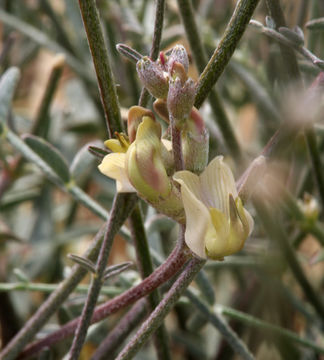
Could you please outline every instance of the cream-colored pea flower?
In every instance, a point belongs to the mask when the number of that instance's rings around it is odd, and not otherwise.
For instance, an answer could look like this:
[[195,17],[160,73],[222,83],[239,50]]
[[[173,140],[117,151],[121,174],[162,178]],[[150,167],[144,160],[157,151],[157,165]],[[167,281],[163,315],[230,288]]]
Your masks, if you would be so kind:
[[115,180],[116,180],[116,184],[117,192],[136,192],[136,190],[133,186],[129,180],[125,167],[126,153],[111,153],[106,155],[98,167],[101,173]]
[[230,255],[242,249],[245,241],[252,231],[254,222],[248,211],[244,209],[241,199],[238,196],[233,175],[229,167],[223,161],[223,156],[218,156],[210,162],[210,163],[200,176],[198,176],[188,171],[180,171],[175,173],[173,177],[181,186],[181,194],[186,216],[186,222],[185,241],[188,247],[197,255],[202,258],[211,258],[217,260],[221,260],[226,256]]
[[160,212],[180,222],[184,223],[184,210],[179,189],[175,185],[169,175],[168,166],[172,165],[170,160],[171,156],[168,150],[170,144],[166,141],[161,140],[161,126],[154,119],[149,116],[143,116],[142,121],[137,127],[136,138],[131,144],[127,143],[126,138],[120,134],[118,138],[119,143],[114,139],[106,140],[105,145],[113,151],[118,152],[106,155],[98,168],[105,175],[116,180],[117,192],[137,192],[139,196],[145,200]]

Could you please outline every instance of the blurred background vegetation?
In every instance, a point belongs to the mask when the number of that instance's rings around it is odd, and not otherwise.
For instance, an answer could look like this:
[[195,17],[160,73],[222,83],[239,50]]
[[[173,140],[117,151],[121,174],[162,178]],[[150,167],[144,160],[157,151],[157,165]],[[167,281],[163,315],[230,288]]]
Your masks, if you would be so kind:
[[[70,271],[73,262],[66,257],[68,253],[82,254],[102,224],[115,194],[115,183],[97,171],[99,159],[88,151],[89,146],[103,147],[103,141],[108,137],[94,70],[77,0],[2,0],[0,4],[0,62],[1,74],[14,65],[20,69],[21,75],[7,121],[8,128],[34,149],[32,133],[51,143],[58,158],[53,172],[63,181],[57,183],[21,152],[21,148],[0,137],[0,307],[1,345],[5,345]],[[244,250],[222,262],[208,262],[198,280],[202,296],[209,305],[223,314],[257,359],[324,359],[324,304],[323,300],[324,272],[324,252],[323,199],[313,169],[307,141],[295,118],[298,135],[286,141],[287,151],[276,153],[272,166],[278,185],[271,177],[266,186],[280,209],[280,226],[274,221],[267,226],[255,216],[255,229]],[[250,26],[245,33],[232,59],[217,83],[216,89],[239,142],[246,165],[258,156],[273,134],[287,118],[302,117],[301,121],[313,122],[313,113],[304,101],[305,95],[290,74],[277,41]],[[155,2],[146,0],[97,0],[98,6],[118,92],[122,116],[125,121],[129,106],[137,104],[141,89],[134,64],[120,55],[115,44],[125,43],[144,55],[150,53],[155,13]],[[166,321],[174,359],[238,359],[224,339],[202,316],[194,312],[188,299],[182,298]],[[308,21],[324,17],[324,3],[320,0],[282,0],[281,4],[288,28],[298,26],[304,31],[305,45],[297,45],[312,52],[319,59],[324,59],[324,21],[314,26]],[[192,0],[194,11],[203,43],[209,56],[213,53],[233,12],[236,1],[220,0]],[[155,214],[153,210],[144,206],[145,224],[151,248],[164,258],[174,245],[177,231],[174,223]],[[197,80],[199,76],[180,17],[177,1],[169,0],[166,5],[161,50],[167,50],[179,42],[186,47],[191,59],[190,76]],[[246,166],[236,163],[210,106],[207,101],[200,109],[210,131],[210,159],[222,153],[230,160],[237,179]],[[41,331],[43,336],[81,313],[89,278],[85,278],[78,292],[73,293]],[[100,343],[123,315],[119,313],[91,328],[81,358],[89,360]],[[135,267],[106,282],[99,300],[104,300],[139,282],[140,278]],[[128,260],[135,261],[134,252],[126,227],[115,239],[109,262],[115,264]],[[301,52],[297,51],[298,67],[306,89],[313,83],[324,64],[313,62]],[[261,1],[253,18],[269,28],[275,28],[269,15],[265,1]],[[324,127],[320,115],[313,127],[318,154],[322,162]],[[53,358],[61,359],[69,347],[67,342],[58,345],[53,351]],[[155,357],[152,344],[139,352],[138,359],[151,359]],[[277,225],[284,230],[284,235],[270,229]],[[289,337],[284,334],[283,329],[291,331]],[[306,339],[306,344],[300,345],[300,339]]]

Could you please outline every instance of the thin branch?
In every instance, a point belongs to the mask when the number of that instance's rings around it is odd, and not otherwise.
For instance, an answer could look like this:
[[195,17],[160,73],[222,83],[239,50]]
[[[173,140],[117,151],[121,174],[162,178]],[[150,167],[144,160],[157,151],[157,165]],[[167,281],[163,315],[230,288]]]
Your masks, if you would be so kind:
[[117,233],[120,225],[120,218],[123,217],[125,205],[126,205],[128,196],[127,194],[120,193],[115,196],[103,242],[101,247],[96,266],[96,272],[92,279],[91,285],[88,293],[86,302],[82,312],[80,321],[74,335],[73,342],[70,351],[69,359],[78,359],[83,346],[91,319],[103,282],[104,274],[115,234]]
[[305,295],[320,317],[324,322],[324,305],[307,279],[297,258],[294,250],[290,244],[286,234],[277,216],[273,215],[280,213],[273,202],[271,202],[271,211],[268,206],[255,198],[254,205],[262,222],[262,223],[270,238],[277,242],[284,255],[291,270],[295,278],[303,290]]
[[[47,321],[49,317],[55,313],[55,312],[68,297],[70,293],[74,291],[75,288],[87,273],[86,270],[78,265],[75,265],[70,276],[62,282],[58,288],[54,291],[22,328],[11,341],[2,351],[0,354],[0,358],[4,360],[15,360],[21,351],[42,327]],[[89,254],[89,258],[94,258],[98,255],[101,243],[104,233],[105,227],[103,226],[99,231],[95,237],[92,248]]]
[[81,62],[63,47],[59,45],[38,29],[16,17],[11,15],[0,9],[0,20],[6,25],[18,31],[24,35],[31,39],[38,44],[47,48],[56,53],[61,53],[65,55],[67,64],[81,77],[91,84],[95,84],[95,79],[94,77],[85,65]]
[[[9,283],[0,283],[0,292],[22,291],[37,292],[41,292],[47,294],[53,293],[54,291],[58,290],[61,284],[54,284],[27,282],[11,282]],[[119,295],[124,289],[113,286],[103,286],[101,290],[101,295],[114,296]],[[81,285],[76,286],[73,292],[77,293],[84,294],[88,293],[89,289],[89,285]]]
[[214,53],[203,72],[200,76],[195,103],[195,107],[199,108],[202,104],[208,95],[225,68],[236,48],[250,20],[259,1],[260,0],[239,0],[231,19],[227,26],[223,36]]
[[[204,69],[207,63],[207,56],[205,48],[201,40],[195,19],[191,1],[183,0],[178,0],[179,9],[191,50],[199,72],[203,72]],[[240,146],[220,99],[215,89],[210,89],[209,102],[219,127],[229,151],[237,161],[242,159]]]
[[[111,300],[97,307],[90,322],[95,323],[101,320],[123,308],[133,303],[137,300],[145,296],[169,279],[177,273],[181,269],[188,259],[189,254],[182,244],[178,244],[166,261],[149,276],[138,285],[132,288]],[[45,347],[51,346],[57,342],[62,340],[73,334],[79,322],[80,318],[76,318],[66,324],[58,330],[49,335],[44,338],[29,345],[26,348],[20,355],[21,359],[27,358],[32,355],[37,353]],[[8,360],[5,356],[2,360]]]
[[246,346],[233,330],[230,327],[222,317],[217,314],[212,312],[204,302],[200,300],[198,296],[196,296],[189,288],[185,294],[189,299],[196,307],[208,320],[222,335],[224,338],[232,348],[234,352],[238,354],[242,359],[247,360],[253,360],[254,357]]
[[262,332],[269,331],[281,337],[292,341],[309,348],[319,353],[324,354],[324,348],[320,346],[313,342],[299,336],[290,330],[284,329],[282,327],[274,325],[250,315],[234,309],[220,305],[217,305],[216,312],[223,314],[235,320],[239,321],[243,323],[262,330]]
[[315,177],[318,189],[322,204],[322,208],[324,208],[324,181],[323,166],[319,151],[315,133],[314,128],[315,127],[311,126],[305,129],[305,136],[307,143],[307,145],[312,164]]
[[182,150],[181,131],[177,128],[175,124],[175,120],[170,115],[171,132],[172,148],[175,167],[176,172],[184,169],[184,162]]
[[175,282],[153,313],[149,317],[141,326],[138,331],[119,355],[116,360],[128,360],[133,358],[133,357],[146,342],[154,331],[156,330],[166,316],[171,310],[177,301],[193,279],[205,263],[205,260],[194,258],[192,258],[187,265],[179,277]]
[[116,132],[123,132],[123,127],[115,83],[110,64],[107,47],[105,43],[98,12],[95,0],[79,0],[79,5],[84,25],[87,35],[88,42],[92,57],[96,73],[100,94],[101,100],[104,110],[109,136],[110,138]]
[[107,337],[102,341],[97,349],[93,355],[92,354],[91,360],[102,360],[107,359],[108,356],[112,356],[116,350],[130,334],[141,322],[145,318],[146,312],[146,299],[142,299],[134,305],[120,321],[109,333]]
[[[78,265],[73,267],[71,275],[61,283],[59,287],[55,290],[41,306],[20,331],[0,354],[0,358],[4,360],[14,360],[16,357],[26,345],[42,327],[47,321],[50,316],[57,310],[79,283],[86,274],[88,272],[82,267]],[[92,261],[96,259],[99,253],[105,229],[104,225],[96,235],[90,248],[83,256],[86,257]],[[119,219],[119,226],[120,228],[132,210],[137,200],[137,196],[130,196],[129,199],[128,207]]]
[[[304,131],[306,139],[309,152],[311,159],[318,188],[320,196],[322,201],[322,205],[324,205],[324,178],[323,169],[317,145],[315,132],[312,123]],[[296,57],[293,49],[282,44],[280,44],[280,49],[283,59],[283,63],[286,69],[286,72],[289,76],[289,81],[295,80],[301,82],[301,77],[298,66]],[[283,12],[280,5],[279,0],[268,0],[266,1],[269,12],[276,24],[276,28],[285,27],[286,23]],[[309,49],[303,48],[302,52],[309,53]]]
[[292,41],[280,33],[273,29],[269,28],[265,26],[261,23],[251,19],[250,24],[254,29],[260,32],[282,44],[287,46],[293,49],[298,52],[304,57],[312,62],[312,64],[322,71],[324,70],[324,61],[318,57],[309,50],[303,46]]
[[46,88],[41,101],[31,132],[36,135],[40,136],[47,140],[48,134],[50,124],[49,117],[50,106],[51,106],[54,96],[58,86],[59,81],[61,77],[65,63],[65,57],[59,53],[54,59],[52,66],[50,75],[47,83]]
[[[153,271],[153,265],[149,249],[148,241],[143,223],[141,211],[138,205],[133,211],[129,219],[132,237],[135,246],[137,262],[141,275],[142,279],[148,277]],[[158,359],[165,360],[171,359],[170,349],[167,332],[163,322],[157,330],[153,337]],[[156,288],[148,297],[148,307],[151,313],[160,302],[160,295],[158,290]]]
[[159,54],[161,40],[164,20],[165,4],[165,0],[157,0],[155,14],[155,19],[153,37],[152,44],[150,52],[150,57],[152,60],[156,60]]
[[[292,49],[281,44],[280,45],[280,50],[283,61],[283,65],[286,71],[278,73],[288,76],[288,81],[301,81],[301,75],[298,66],[297,60],[295,55]],[[275,23],[277,29],[281,27],[286,27],[286,22],[280,5],[279,0],[266,0],[266,4],[269,12]]]
[[[152,60],[156,60],[159,54],[160,45],[162,36],[163,25],[164,21],[165,4],[165,0],[157,0],[155,14],[155,20],[154,27],[152,44],[150,52],[150,57]],[[141,93],[139,101],[139,105],[145,107],[149,101],[150,97],[150,95],[148,91],[143,86]]]

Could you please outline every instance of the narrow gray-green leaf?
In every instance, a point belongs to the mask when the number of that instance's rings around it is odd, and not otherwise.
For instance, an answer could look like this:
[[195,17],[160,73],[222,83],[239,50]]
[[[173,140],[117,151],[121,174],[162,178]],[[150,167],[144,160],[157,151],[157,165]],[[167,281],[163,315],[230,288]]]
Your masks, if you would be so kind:
[[320,17],[322,18],[313,19],[307,22],[306,24],[306,28],[309,30],[324,30],[324,17]]
[[286,27],[279,27],[279,32],[288,39],[292,42],[297,46],[303,46],[304,44],[304,39],[300,32],[297,32],[290,29]]
[[95,156],[100,159],[102,159],[109,153],[106,149],[93,146],[89,146],[88,149],[89,152]]
[[26,189],[23,191],[8,191],[3,197],[0,202],[0,210],[3,211],[7,210],[24,202],[33,200],[38,197],[40,193],[38,188],[34,188],[36,189]]
[[56,174],[64,183],[68,183],[70,180],[70,174],[68,166],[65,160],[60,152],[52,145],[46,141],[36,136],[32,135],[24,135],[23,138],[26,143],[38,156],[42,158],[43,161],[47,163],[47,164]]
[[15,67],[11,67],[3,74],[0,80],[0,122],[5,122],[7,119],[10,107],[14,94],[17,84],[20,78],[20,70]]
[[0,20],[6,25],[20,32],[31,39],[38,44],[47,48],[57,53],[63,53],[66,57],[66,61],[71,68],[77,73],[81,76],[93,83],[94,83],[94,76],[90,73],[88,65],[87,67],[72,55],[64,48],[57,43],[52,40],[44,33],[36,28],[14,16],[11,15],[0,9]]
[[9,241],[21,242],[22,244],[23,240],[11,232],[3,231],[1,232],[0,233],[0,244],[2,244]]
[[133,265],[133,263],[128,261],[129,262],[124,262],[116,265],[110,266],[104,270],[104,278],[105,280],[122,272],[129,268],[129,267]]
[[97,162],[96,158],[88,151],[89,146],[100,146],[102,143],[99,141],[95,142],[91,142],[86,144],[78,151],[73,160],[70,166],[70,171],[74,180],[79,184],[80,183],[91,174]]
[[90,260],[81,256],[80,256],[73,254],[68,254],[67,257],[75,263],[79,264],[81,266],[88,271],[92,272],[94,274],[96,273],[95,264]]

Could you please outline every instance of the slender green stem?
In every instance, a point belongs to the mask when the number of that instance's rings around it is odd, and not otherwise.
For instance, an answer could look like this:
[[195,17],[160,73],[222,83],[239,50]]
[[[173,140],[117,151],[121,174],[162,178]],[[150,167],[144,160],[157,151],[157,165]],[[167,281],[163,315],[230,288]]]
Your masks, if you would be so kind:
[[90,210],[95,214],[101,218],[105,220],[109,215],[109,214],[106,209],[105,209],[98,203],[94,200],[78,186],[74,185],[73,186],[63,189],[72,195],[78,202],[82,204]]
[[250,20],[259,1],[260,0],[239,0],[231,19],[227,26],[223,36],[210,60],[202,74],[200,76],[195,103],[195,107],[199,108],[202,104],[208,95],[229,61],[235,50]]
[[79,5],[84,25],[87,35],[88,42],[92,57],[97,77],[101,100],[104,110],[109,136],[112,137],[114,133],[123,131],[123,127],[115,83],[110,64],[107,47],[105,43],[98,12],[95,0],[79,0]]
[[[322,201],[322,205],[324,205],[324,178],[321,161],[316,141],[316,137],[315,132],[312,125],[305,129],[305,135],[309,151],[311,158],[319,192]],[[280,43],[280,48],[283,59],[283,62],[290,81],[295,80],[300,81],[301,77],[298,67],[297,60],[294,51],[290,48]],[[280,5],[279,0],[267,0],[266,3],[271,16],[274,20],[277,28],[287,25]]]
[[[300,81],[301,75],[298,66],[296,57],[292,49],[280,44],[280,50],[282,57],[283,61],[283,65],[286,70],[278,73],[284,75],[286,79],[282,79],[285,84],[287,77],[289,82],[294,81]],[[286,27],[286,22],[280,5],[279,0],[266,0],[267,7],[269,12],[275,23],[277,29],[281,27]]]
[[92,354],[91,360],[102,360],[106,359],[110,356],[111,357],[117,349],[130,334],[139,324],[144,319],[147,312],[146,309],[146,299],[142,299],[135,304],[127,313],[115,327],[109,333],[105,340],[101,342],[99,346],[93,355]]
[[298,11],[297,25],[302,28],[303,28],[307,18],[307,11],[309,3],[309,0],[301,0]]
[[[62,282],[58,288],[54,291],[22,328],[11,341],[2,351],[0,354],[0,358],[4,360],[11,360],[16,359],[17,356],[26,345],[42,327],[46,323],[48,319],[61,305],[68,297],[70,293],[74,291],[75,288],[86,274],[88,272],[82,267],[75,265],[70,276]],[[95,259],[99,252],[100,247],[105,228],[103,226],[94,239],[94,244],[90,251],[89,258]]]
[[250,93],[250,95],[258,106],[261,111],[266,115],[269,122],[274,123],[279,123],[281,120],[281,116],[278,110],[277,106],[272,99],[269,93],[262,83],[258,81],[255,74],[237,61],[233,60],[230,62],[229,67],[230,71],[234,73],[245,86]]
[[53,24],[58,35],[58,37],[63,46],[72,54],[77,56],[78,55],[76,49],[71,42],[69,38],[69,33],[66,32],[64,28],[64,22],[62,22],[57,14],[52,7],[51,3],[47,0],[42,0],[39,4],[41,8],[47,15],[51,20]]
[[[60,284],[35,283],[25,282],[13,282],[9,283],[0,283],[0,292],[23,291],[35,291],[45,293],[51,293],[55,291],[59,288]],[[103,286],[101,290],[101,295],[113,296],[118,295],[124,290],[117,287],[111,286]],[[89,285],[84,285],[80,284],[72,291],[81,294],[88,293],[89,289]]]
[[322,208],[324,208],[324,182],[323,165],[321,160],[319,151],[316,139],[316,135],[313,126],[312,126],[305,129],[305,135],[308,147],[308,148],[312,163],[316,181],[322,204]]
[[[207,56],[205,48],[201,40],[195,19],[191,1],[183,0],[178,0],[178,4],[181,16],[189,43],[199,72],[203,72],[204,69],[207,63]],[[217,93],[215,89],[210,89],[209,100],[211,107],[223,136],[224,141],[227,145],[228,149],[236,160],[241,160],[241,150],[232,127]]]
[[14,147],[28,160],[35,164],[41,169],[43,173],[49,180],[60,188],[64,191],[70,193],[77,201],[81,203],[98,216],[103,219],[106,220],[109,214],[100,204],[95,201],[79,187],[74,184],[64,184],[52,170],[27,144],[18,136],[6,127],[3,131],[3,135],[11,144]]
[[[149,249],[148,241],[144,227],[141,211],[139,205],[133,210],[133,211],[130,217],[130,225],[132,237],[135,247],[138,267],[143,279],[149,276],[153,271],[153,265]],[[166,329],[162,321],[160,328],[159,327],[154,335],[154,343],[157,351],[158,359],[164,360],[171,359],[170,348]],[[151,313],[160,302],[160,296],[158,290],[156,288],[148,297],[149,309]]]
[[166,316],[171,310],[177,301],[193,279],[205,263],[205,260],[194,258],[192,258],[168,292],[155,310],[144,323],[143,323],[138,331],[119,355],[116,360],[121,360],[132,359],[133,357],[146,342],[154,331],[156,330]]
[[216,117],[218,125],[223,136],[225,142],[229,151],[234,158],[238,162],[243,162],[243,157],[239,142],[236,137],[235,133],[231,124],[228,119],[223,106],[215,90],[212,89],[210,92],[208,97],[211,108]]
[[47,139],[48,135],[49,127],[49,113],[50,107],[52,102],[60,79],[63,72],[64,65],[65,59],[63,55],[57,55],[54,60],[49,78],[47,83],[46,88],[41,101],[39,109],[38,109],[34,124],[33,123],[32,133]]
[[13,28],[17,30],[24,35],[36,42],[36,43],[57,53],[61,53],[65,55],[67,64],[78,74],[92,84],[94,84],[95,80],[93,76],[85,65],[76,58],[64,48],[49,38],[42,32],[36,28],[14,16],[11,15],[0,9],[0,19],[4,24]]
[[[59,287],[55,290],[41,306],[20,331],[0,354],[0,358],[4,360],[14,360],[16,357],[26,345],[42,327],[47,321],[50,316],[57,310],[86,274],[88,272],[82,267],[77,265],[73,267],[71,275],[61,283]],[[92,261],[96,260],[99,253],[103,237],[105,230],[105,226],[103,226],[94,238],[93,243],[89,249],[83,256],[86,257]],[[129,199],[129,205],[128,209],[125,209],[123,216],[119,217],[120,225],[121,226],[132,210],[137,200],[136,196],[132,195]]]
[[319,353],[324,354],[324,348],[320,346],[313,342],[299,336],[290,330],[284,329],[282,327],[274,325],[250,315],[228,307],[225,307],[221,305],[217,305],[216,312],[220,313],[243,323],[264,331],[269,331],[280,336],[281,337],[290,340],[299,344],[303,346],[314,350]]
[[[145,296],[172,277],[177,274],[182,267],[187,262],[189,254],[182,243],[177,245],[166,261],[148,277],[144,279],[141,283],[103,304],[97,307],[91,320],[91,324],[97,322],[125,307],[133,303],[137,300]],[[27,358],[43,349],[44,348],[64,339],[73,334],[78,324],[80,319],[76,318],[63,326],[58,330],[43,338],[27,346],[25,350],[20,355],[21,359]],[[3,356],[3,360],[7,360],[7,358]],[[21,350],[21,346],[16,354]],[[13,359],[12,357],[8,359]]]
[[103,284],[104,273],[107,263],[114,238],[121,224],[120,219],[125,220],[124,216],[126,205],[127,207],[128,194],[120,193],[115,196],[111,211],[111,212],[104,238],[101,247],[96,266],[96,271],[95,276],[92,277],[91,285],[88,293],[85,305],[83,309],[79,323],[76,329],[72,345],[70,351],[69,360],[78,359],[83,346],[94,309],[95,308],[100,291]]
[[178,0],[178,5],[181,17],[190,46],[193,56],[199,72],[203,71],[207,63],[207,55],[205,47],[203,45],[194,16],[194,13],[191,1],[182,0]]
[[286,234],[277,215],[276,218],[273,214],[280,213],[280,209],[275,210],[277,205],[271,203],[271,211],[268,206],[257,200],[254,201],[254,205],[263,224],[270,238],[277,242],[284,255],[291,270],[295,278],[303,290],[307,298],[323,321],[324,321],[324,305],[309,282],[305,275],[293,249],[289,242]]
[[324,231],[321,226],[319,222],[314,222],[309,220],[302,211],[298,205],[297,201],[289,191],[283,186],[278,182],[276,182],[276,185],[280,191],[281,195],[281,199],[280,203],[281,203],[284,209],[287,209],[290,215],[298,224],[303,232],[310,233],[315,236],[322,246],[324,246]]
[[[157,0],[155,14],[155,19],[153,37],[152,44],[150,52],[150,57],[152,60],[156,60],[159,54],[160,45],[162,36],[163,25],[164,21],[165,4],[165,0]],[[150,95],[146,88],[142,88],[142,89],[139,101],[139,105],[145,107],[149,101],[151,96]]]
[[284,45],[289,47],[300,53],[304,57],[312,62],[312,64],[322,71],[324,70],[324,61],[319,58],[306,48],[293,42],[283,35],[275,30],[265,26],[261,23],[257,21],[251,20],[250,23],[254,28],[269,37]]
[[[319,3],[321,3],[317,0],[310,0],[311,4],[310,5],[310,19],[314,19],[318,17],[320,13],[320,8]],[[317,36],[316,31],[311,31],[308,33],[307,40],[307,46],[310,51],[314,51],[316,44]]]
[[156,60],[159,54],[161,40],[164,21],[165,4],[165,0],[157,0],[156,4],[155,17],[154,29],[153,36],[152,44],[150,52],[150,57],[152,60]]
[[194,293],[188,288],[185,294],[189,299],[196,307],[208,320],[223,336],[232,348],[234,352],[238,354],[242,359],[249,360],[253,360],[254,356],[252,355],[247,347],[237,335],[224,320],[219,314],[213,313],[205,303],[198,298]]

